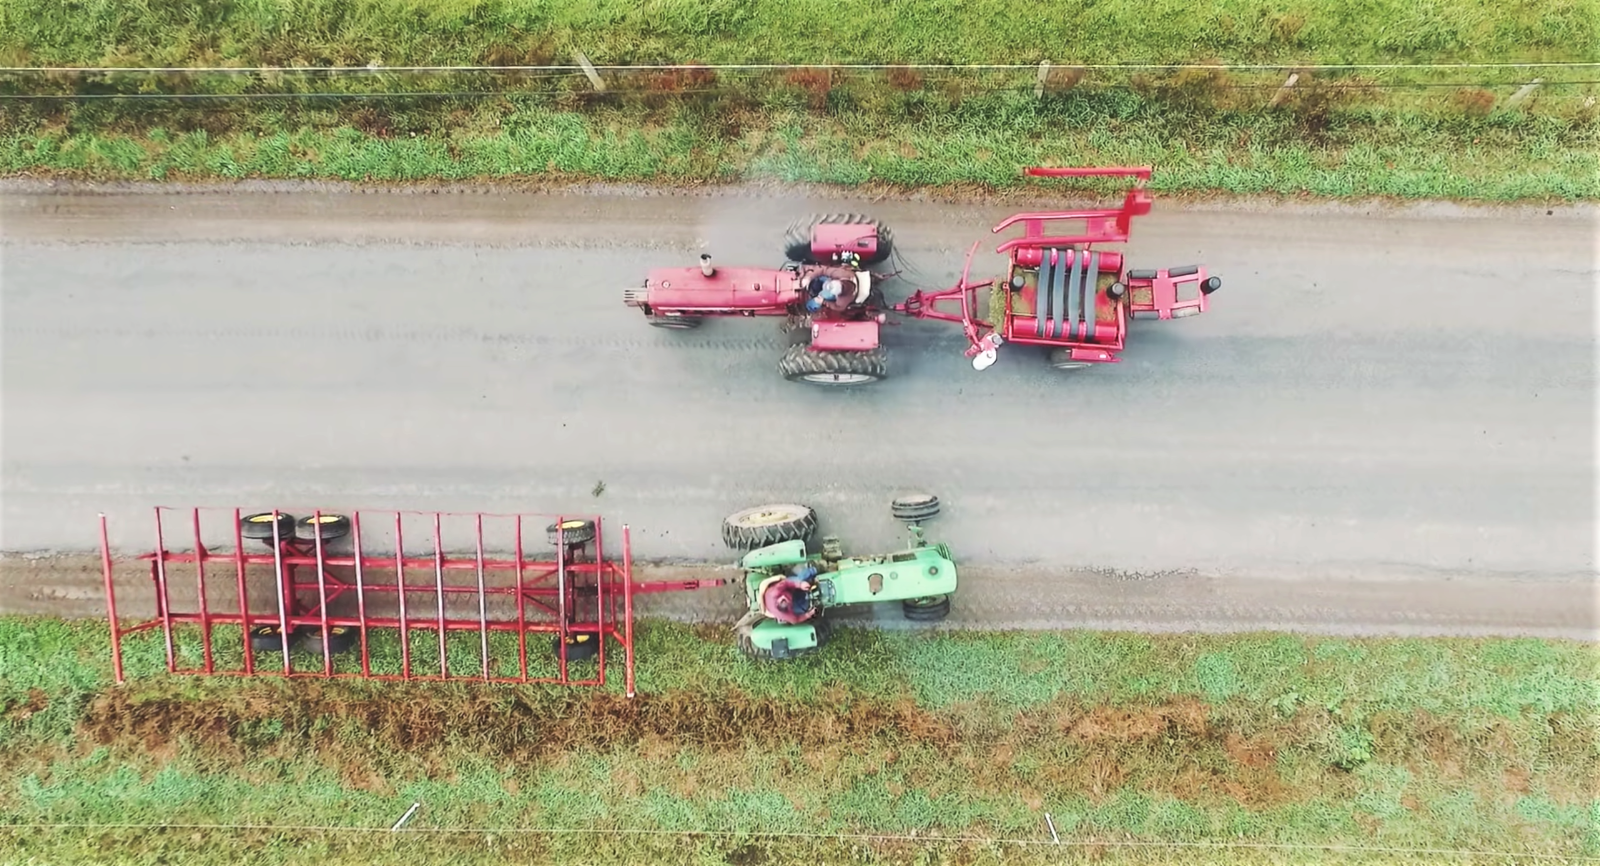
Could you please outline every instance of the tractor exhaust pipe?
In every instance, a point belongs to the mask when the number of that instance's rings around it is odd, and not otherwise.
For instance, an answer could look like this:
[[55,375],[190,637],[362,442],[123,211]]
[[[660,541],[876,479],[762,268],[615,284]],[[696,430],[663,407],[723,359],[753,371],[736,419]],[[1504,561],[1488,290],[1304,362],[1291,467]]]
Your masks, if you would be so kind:
[[711,256],[708,254],[702,254],[700,257],[700,266],[702,274],[708,278],[715,275],[715,269],[711,263]]

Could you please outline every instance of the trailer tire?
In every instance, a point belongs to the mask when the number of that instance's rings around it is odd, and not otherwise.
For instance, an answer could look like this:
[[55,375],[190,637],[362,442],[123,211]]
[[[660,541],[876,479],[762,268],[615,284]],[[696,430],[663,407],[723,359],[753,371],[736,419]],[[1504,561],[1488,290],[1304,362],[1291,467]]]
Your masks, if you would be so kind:
[[558,543],[557,527],[564,528],[564,534],[559,540],[569,546],[587,543],[593,540],[596,535],[596,526],[594,521],[581,519],[569,519],[561,523],[552,523],[547,528],[548,542],[553,546]]
[[932,622],[944,620],[949,615],[951,608],[950,597],[946,595],[906,600],[902,602],[903,614],[907,620],[921,622]]
[[351,532],[351,519],[345,515],[324,513],[320,517],[320,525],[316,515],[309,515],[297,521],[296,528],[297,537],[305,541],[315,541],[319,534],[324,544],[344,538]]
[[689,330],[699,327],[702,322],[702,318],[698,316],[672,316],[650,315],[647,322],[652,326],[665,329]]
[[[269,511],[244,516],[240,520],[241,535],[245,538],[270,543],[274,541],[273,512]],[[292,514],[278,511],[277,528],[278,540],[289,541],[295,539],[296,519]]]
[[1049,354],[1049,363],[1052,368],[1059,370],[1075,370],[1090,367],[1092,362],[1073,360],[1070,349],[1052,349]]
[[844,387],[874,383],[888,377],[887,352],[882,346],[866,351],[816,351],[805,345],[791,346],[780,359],[778,367],[780,374],[790,381],[827,386]]
[[[599,642],[597,635],[585,633],[569,634],[566,639],[567,655],[567,662],[583,661],[595,658],[599,652]],[[556,659],[560,658],[562,639],[560,635],[555,635],[552,639],[552,651]]]
[[778,503],[744,509],[725,518],[722,527],[722,537],[728,547],[737,550],[752,550],[769,545],[795,540],[809,540],[817,528],[817,515],[810,506],[792,503]]
[[904,522],[917,522],[937,516],[940,512],[940,501],[936,495],[925,493],[905,494],[891,501],[891,511],[894,518]]
[[878,243],[876,250],[871,257],[863,256],[860,262],[866,266],[873,266],[887,260],[893,252],[893,235],[889,227],[870,217],[860,214],[814,214],[794,221],[786,230],[784,240],[784,251],[788,260],[805,263],[828,264],[813,260],[811,249],[812,233],[816,226],[826,224],[872,225],[877,229]]

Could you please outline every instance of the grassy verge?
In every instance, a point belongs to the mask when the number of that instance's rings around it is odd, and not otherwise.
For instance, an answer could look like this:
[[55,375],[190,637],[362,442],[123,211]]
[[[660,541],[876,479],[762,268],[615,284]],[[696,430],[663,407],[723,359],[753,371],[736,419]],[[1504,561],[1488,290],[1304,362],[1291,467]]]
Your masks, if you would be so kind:
[[218,4],[189,0],[114,0],[71,7],[52,0],[6,0],[7,24],[0,46],[14,65],[364,64],[376,60],[389,65],[570,62],[570,52],[580,48],[598,63],[1001,63],[1172,63],[1218,56],[1241,62],[1486,61],[1600,58],[1600,4],[1593,0],[1436,0],[1426,3],[1355,0],[1241,0],[1199,5],[1178,0],[1111,0],[1070,6],[1044,17],[1029,0],[975,0],[953,5],[939,0],[907,0],[890,4],[869,0],[655,0],[649,3],[609,0],[574,5],[526,0],[312,0]]
[[1513,200],[1600,199],[1600,130],[1576,121],[1542,117],[1460,119],[1452,124],[1401,115],[1378,115],[1307,138],[1293,116],[1220,111],[1205,125],[1138,97],[1104,94],[1042,106],[1014,94],[970,100],[935,122],[887,120],[871,113],[823,115],[780,109],[725,115],[704,107],[680,106],[645,118],[625,110],[567,111],[506,103],[458,110],[445,119],[423,110],[366,117],[365,128],[347,125],[337,111],[317,117],[250,116],[215,132],[198,126],[199,118],[146,116],[139,124],[61,123],[35,118],[0,136],[0,172],[126,179],[304,178],[394,182],[485,179],[592,178],[623,181],[728,182],[757,179],[858,185],[1007,187],[1019,184],[1022,165],[1155,164],[1154,188],[1167,192]]
[[[6,76],[0,93],[97,97],[91,101],[0,102],[0,172],[128,179],[315,178],[380,181],[582,179],[692,183],[767,180],[899,186],[1013,186],[1024,164],[1152,163],[1163,192],[1572,201],[1600,197],[1600,90],[1593,70],[1373,70],[1307,72],[1279,104],[1280,71],[1086,70],[1071,65],[1113,62],[1397,63],[1600,60],[1600,0],[1552,0],[1507,4],[1454,0],[1423,4],[1330,0],[1287,7],[1275,0],[1237,0],[1213,6],[1111,0],[1041,22],[1025,0],[985,0],[954,7],[926,0],[890,6],[865,0],[607,3],[570,9],[543,3],[304,0],[293,5],[108,2],[72,11],[46,0],[7,0],[0,52],[19,65],[568,64],[576,47],[601,64],[784,62],[1034,63],[1047,57],[1058,66],[1038,99],[1032,71],[639,71],[612,74],[609,91],[595,94],[582,74],[166,75]],[[1512,107],[1507,98],[1534,73],[1545,81],[1527,102]],[[174,93],[208,96],[201,101],[170,102]]]
[[[521,861],[794,863],[805,862],[1062,862],[1061,849],[1043,846],[1046,811],[1076,859],[1153,863],[1173,853],[1125,843],[1193,844],[1198,862],[1493,862],[1487,855],[1353,854],[1271,847],[1344,845],[1575,856],[1599,855],[1600,687],[1591,646],[1515,640],[1353,640],[1084,634],[894,634],[845,630],[825,655],[778,667],[746,664],[722,635],[652,622],[640,629],[639,698],[581,690],[165,678],[159,639],[132,643],[129,686],[110,687],[102,631],[94,625],[11,618],[0,622],[0,842],[11,858],[139,863],[206,858],[246,841],[268,856],[400,863]],[[425,803],[402,842],[384,830],[416,800]],[[219,823],[253,825],[244,831],[205,829]],[[168,824],[162,831],[110,826]]]

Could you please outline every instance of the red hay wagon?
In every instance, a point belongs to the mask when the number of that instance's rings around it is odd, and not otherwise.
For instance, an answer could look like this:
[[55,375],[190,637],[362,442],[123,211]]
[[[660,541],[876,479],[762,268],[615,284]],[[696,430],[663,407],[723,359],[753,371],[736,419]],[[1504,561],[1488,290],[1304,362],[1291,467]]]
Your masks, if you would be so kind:
[[[298,519],[283,510],[244,514],[239,510],[156,508],[156,550],[136,557],[148,563],[154,617],[127,625],[118,620],[117,571],[110,548],[105,514],[100,516],[101,551],[115,677],[124,682],[124,639],[159,630],[167,672],[183,674],[496,682],[602,686],[606,683],[607,640],[622,652],[627,696],[634,695],[633,598],[643,593],[694,589],[726,581],[635,584],[632,580],[630,530],[620,527],[620,560],[607,559],[600,516],[385,511],[340,514],[315,509]],[[529,635],[549,638],[548,653],[529,654]],[[571,666],[593,662],[593,672],[583,679],[575,676]],[[530,528],[544,532],[545,539],[528,538]],[[167,547],[172,538],[184,539],[179,549]]]
[[[1119,207],[1015,214],[991,229],[996,234],[1020,223],[1025,234],[1000,244],[995,252],[1009,255],[1009,268],[997,303],[991,301],[988,321],[977,318],[977,289],[998,287],[999,280],[969,281],[968,276],[979,243],[970,248],[960,282],[951,289],[935,292],[918,291],[893,310],[907,315],[961,323],[970,344],[966,354],[981,371],[996,361],[998,348],[1007,342],[1048,348],[1050,365],[1058,369],[1076,369],[1099,363],[1115,363],[1125,347],[1129,319],[1169,319],[1186,317],[1207,311],[1209,296],[1222,285],[1199,264],[1156,270],[1128,270],[1122,252],[1096,250],[1096,244],[1125,243],[1130,236],[1132,218],[1150,213],[1152,199],[1144,185],[1150,178],[1151,168],[1112,168],[1027,168],[1024,174],[1037,177],[1131,176],[1137,179]],[[1082,224],[1078,231],[1049,234],[1046,227],[1065,222]],[[937,310],[938,302],[960,300],[960,315]]]

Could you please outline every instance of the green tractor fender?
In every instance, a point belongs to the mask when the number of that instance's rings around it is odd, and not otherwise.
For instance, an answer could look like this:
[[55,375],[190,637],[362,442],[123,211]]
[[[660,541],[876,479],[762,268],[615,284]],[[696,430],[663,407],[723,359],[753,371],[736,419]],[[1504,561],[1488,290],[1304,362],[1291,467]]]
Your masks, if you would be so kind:
[[748,571],[763,571],[795,565],[808,561],[809,557],[806,551],[806,542],[802,540],[791,540],[755,549],[747,553],[741,560],[741,568]]

